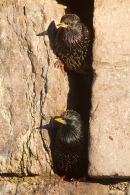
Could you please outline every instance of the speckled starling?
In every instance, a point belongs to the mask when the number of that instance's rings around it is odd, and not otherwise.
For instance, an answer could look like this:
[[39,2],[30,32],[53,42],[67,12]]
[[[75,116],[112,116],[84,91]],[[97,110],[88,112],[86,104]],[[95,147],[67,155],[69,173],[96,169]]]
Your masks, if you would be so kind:
[[57,129],[55,144],[54,153],[55,161],[60,171],[62,176],[64,175],[65,176],[61,178],[61,181],[64,177],[67,178],[72,179],[70,178],[75,178],[75,179],[83,177],[85,173],[85,170],[83,170],[84,165],[83,164],[83,158],[84,138],[84,130],[80,115],[76,112],[72,110],[68,110],[64,112],[63,112],[60,118],[55,118],[56,121],[62,123],[59,125],[59,129]]
[[88,62],[91,57],[90,56],[89,57],[91,48],[90,39],[90,34],[88,28],[81,22],[79,17],[77,15],[73,14],[65,14],[61,19],[60,25],[59,23],[58,25],[59,27],[56,32],[54,44],[54,45],[57,57],[58,56],[62,63],[62,69],[63,71],[63,66],[68,69],[71,70],[75,71],[79,73],[83,73],[88,74],[88,70],[90,65]]

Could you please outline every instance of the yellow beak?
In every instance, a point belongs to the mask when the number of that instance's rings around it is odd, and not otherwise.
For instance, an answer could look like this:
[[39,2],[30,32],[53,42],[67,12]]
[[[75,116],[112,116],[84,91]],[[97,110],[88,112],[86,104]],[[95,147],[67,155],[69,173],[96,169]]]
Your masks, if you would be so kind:
[[58,122],[65,124],[67,124],[66,121],[61,118],[56,118],[55,120]]
[[56,26],[66,28],[69,26],[63,22],[61,23],[60,23]]

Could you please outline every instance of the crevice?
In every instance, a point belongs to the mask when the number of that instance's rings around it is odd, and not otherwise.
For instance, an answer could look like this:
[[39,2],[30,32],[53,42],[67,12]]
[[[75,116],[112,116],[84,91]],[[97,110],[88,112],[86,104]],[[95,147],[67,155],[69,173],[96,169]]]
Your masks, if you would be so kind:
[[[48,67],[50,64],[50,60],[49,49],[51,48],[48,48],[45,38],[44,36],[43,38],[44,44],[46,48],[47,56]],[[42,23],[44,24],[44,21],[46,21],[44,10],[45,9],[41,10],[41,11],[43,15],[43,22]],[[45,1],[44,4],[43,8],[45,8]],[[43,25],[43,26],[44,26],[44,25]]]
[[30,132],[30,134],[27,138],[26,142],[23,142],[23,149],[22,156],[20,164],[21,168],[21,172],[22,176],[27,176],[27,175],[29,176],[34,175],[36,174],[32,174],[30,171],[32,162],[32,158],[33,154],[31,149],[29,145],[30,144],[31,136],[32,135]]
[[[49,157],[49,162],[47,157],[46,156],[46,161],[49,165],[50,166],[52,167],[52,160],[50,148],[50,142],[49,144],[44,135],[44,132],[43,131],[48,129],[46,125],[44,130],[43,127],[43,120],[46,120],[46,117],[43,113],[42,109],[45,102],[46,95],[47,93],[47,88],[45,91],[45,95],[43,98],[43,92],[41,89],[40,96],[40,108],[41,118],[40,127],[41,131],[40,129],[40,134],[44,150],[45,150]],[[47,85],[47,83],[46,85],[47,80],[44,85],[44,86]]]
[[53,166],[51,154],[50,147],[50,145],[46,139],[45,138],[43,133],[42,132],[41,130],[40,132],[41,138],[43,145],[44,150],[45,150],[48,155],[49,159],[46,157],[46,156],[45,154],[46,160],[46,161],[52,169]]
[[23,6],[23,12],[25,16],[26,14],[26,8],[27,7]]
[[[35,126],[35,116],[34,118],[35,110],[35,99],[36,95],[35,82],[32,83],[32,89],[30,89],[29,82],[28,83],[28,79],[25,75],[24,80],[24,82],[27,89],[26,96],[27,102],[30,102],[29,107],[30,118],[30,122],[31,126],[28,131],[29,131],[29,136],[28,134],[26,138],[25,138],[26,140],[24,141],[22,146],[23,146],[21,161],[20,160],[21,175],[24,176],[30,175],[31,176],[33,175],[30,170],[31,170],[32,159],[33,155],[32,151],[30,147],[31,138],[32,138]],[[33,73],[31,74],[36,74],[34,73]]]
[[78,0],[77,1],[71,0],[73,1],[67,0],[57,0],[57,2],[68,7],[67,8],[64,13],[69,13],[76,14],[80,17],[81,21],[82,22],[88,27],[90,34],[90,43],[91,45],[88,56],[89,56],[86,63],[87,63],[89,67],[88,74],[89,75],[85,76],[75,72],[66,70],[67,72],[69,84],[69,91],[67,99],[67,109],[70,110],[74,110],[79,113],[82,119],[84,125],[85,133],[85,154],[84,152],[85,159],[85,163],[88,167],[88,142],[89,138],[88,134],[89,130],[89,121],[91,106],[92,82],[93,83],[94,74],[92,66],[92,46],[94,37],[93,22],[93,20],[94,0],[88,0],[84,1]]
[[76,2],[73,0],[72,1],[66,0],[57,0],[58,3],[62,4],[67,6],[66,13],[70,13],[77,14],[80,18],[83,23],[87,26],[90,32],[90,42],[91,46],[89,50],[89,55],[88,53],[89,58],[86,63],[90,66],[89,71],[88,69],[89,72],[86,78],[82,75],[75,73],[71,71],[67,71],[69,83],[69,92],[67,102],[67,109],[73,109],[78,112],[81,116],[82,120],[85,122],[86,128],[87,129],[89,129],[89,118],[91,106],[91,91],[93,80],[94,75],[95,77],[92,67],[92,57],[93,59],[92,52],[92,46],[94,37],[93,22],[93,16],[94,4],[94,0],[88,0],[84,1],[78,0]]
[[93,16],[94,4],[94,0],[76,0],[78,1],[73,0],[69,1],[71,0],[57,0],[57,2],[66,6],[67,6],[66,13],[70,13],[77,14],[80,18],[82,22],[90,28],[93,29]]

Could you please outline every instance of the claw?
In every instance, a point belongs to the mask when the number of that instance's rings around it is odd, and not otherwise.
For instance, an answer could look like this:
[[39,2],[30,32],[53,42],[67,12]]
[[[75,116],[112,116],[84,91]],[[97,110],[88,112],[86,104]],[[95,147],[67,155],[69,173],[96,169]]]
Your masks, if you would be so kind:
[[75,186],[77,187],[79,182],[84,182],[86,179],[86,177],[82,177],[84,178],[80,178],[77,180],[73,178],[72,177],[70,181],[74,183],[75,181]]
[[59,67],[59,65],[63,74],[65,73],[64,69],[64,65],[61,60],[58,59],[55,63],[56,64],[54,65]]

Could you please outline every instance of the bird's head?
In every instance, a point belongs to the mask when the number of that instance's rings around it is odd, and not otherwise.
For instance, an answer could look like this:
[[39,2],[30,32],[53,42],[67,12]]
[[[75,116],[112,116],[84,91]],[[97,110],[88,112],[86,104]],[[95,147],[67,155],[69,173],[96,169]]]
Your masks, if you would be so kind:
[[73,14],[65,14],[61,19],[61,20],[60,24],[57,25],[58,27],[64,29],[65,32],[70,32],[74,34],[79,34],[82,30],[82,24],[79,17],[77,15]]
[[56,121],[65,125],[72,125],[76,123],[81,123],[80,115],[76,112],[72,110],[68,110],[64,112],[63,112],[61,116],[62,117],[56,118],[55,119]]
[[60,127],[57,135],[58,139],[62,141],[63,142],[71,143],[81,138],[82,134],[83,127],[82,124],[80,116],[78,113],[72,110],[68,110],[62,113],[61,117],[57,118],[55,118],[56,121],[60,123],[62,123]]

